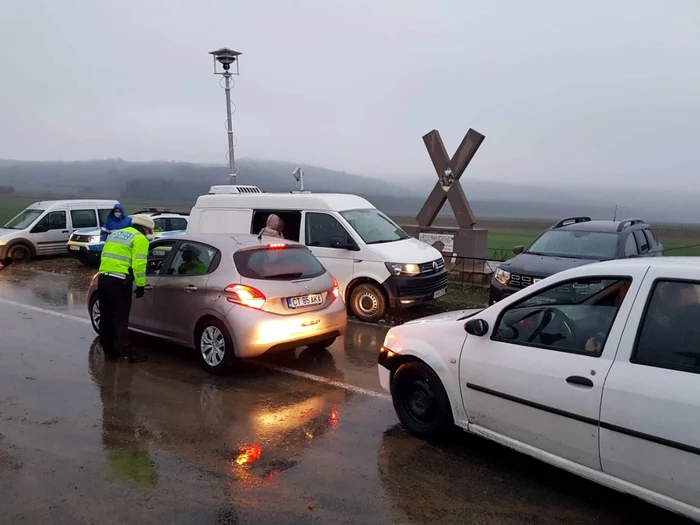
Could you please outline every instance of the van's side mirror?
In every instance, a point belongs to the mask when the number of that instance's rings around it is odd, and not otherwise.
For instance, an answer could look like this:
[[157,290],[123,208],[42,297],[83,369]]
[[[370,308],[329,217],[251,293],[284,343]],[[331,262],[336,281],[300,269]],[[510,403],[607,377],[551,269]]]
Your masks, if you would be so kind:
[[488,333],[489,325],[485,320],[481,319],[468,319],[464,325],[464,329],[468,334],[481,337]]
[[517,255],[521,254],[524,250],[524,246],[520,245],[513,247],[513,253]]
[[44,233],[48,231],[49,231],[47,226],[42,224],[43,225],[36,225],[31,231],[31,233]]
[[330,248],[342,249],[356,251],[360,248],[353,242],[348,242],[347,240],[340,237],[335,237],[331,239]]

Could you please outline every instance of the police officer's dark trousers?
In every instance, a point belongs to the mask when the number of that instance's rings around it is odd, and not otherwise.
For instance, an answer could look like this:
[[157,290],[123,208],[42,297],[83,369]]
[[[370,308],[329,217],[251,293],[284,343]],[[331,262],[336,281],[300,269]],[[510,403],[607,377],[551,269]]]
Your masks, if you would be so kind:
[[111,357],[131,357],[132,349],[129,337],[128,324],[132,298],[132,283],[130,279],[122,279],[101,273],[98,278],[98,288],[100,304],[100,342],[104,352]]

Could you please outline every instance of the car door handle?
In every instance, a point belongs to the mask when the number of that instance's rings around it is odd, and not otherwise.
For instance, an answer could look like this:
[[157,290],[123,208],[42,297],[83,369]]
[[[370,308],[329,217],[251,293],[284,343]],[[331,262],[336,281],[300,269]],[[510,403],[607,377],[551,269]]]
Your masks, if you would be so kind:
[[150,291],[153,290],[153,286],[149,284],[148,284],[144,286],[144,290],[146,291]]
[[566,382],[571,384],[592,387],[594,386],[593,382],[589,379],[581,376],[569,376],[566,380]]
[[188,292],[193,292],[198,290],[198,287],[193,285],[189,285],[184,287],[184,290]]
[[63,233],[69,233],[69,230],[65,230],[63,231],[61,232]]

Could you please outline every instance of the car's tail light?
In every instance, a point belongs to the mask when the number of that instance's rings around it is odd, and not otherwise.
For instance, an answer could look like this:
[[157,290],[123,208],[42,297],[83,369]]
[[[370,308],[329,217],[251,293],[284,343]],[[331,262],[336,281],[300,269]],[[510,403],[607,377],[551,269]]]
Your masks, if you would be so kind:
[[339,284],[337,280],[334,276],[332,276],[333,284],[332,294],[336,298],[340,296]]
[[223,290],[228,294],[227,301],[232,303],[241,305],[256,309],[261,309],[264,305],[266,298],[262,292],[253,287],[239,284],[231,284]]
[[283,249],[287,247],[289,245],[285,243],[272,243],[267,245],[267,248],[273,250],[279,249]]
[[99,272],[95,274],[94,275],[91,280],[90,285],[91,288],[95,286],[96,283],[99,276]]

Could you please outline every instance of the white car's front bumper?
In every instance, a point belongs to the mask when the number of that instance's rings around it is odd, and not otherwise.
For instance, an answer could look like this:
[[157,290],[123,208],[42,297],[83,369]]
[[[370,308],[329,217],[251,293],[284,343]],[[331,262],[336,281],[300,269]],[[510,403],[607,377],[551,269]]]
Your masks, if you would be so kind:
[[390,394],[390,371],[382,365],[378,363],[378,373],[380,384],[383,390]]

